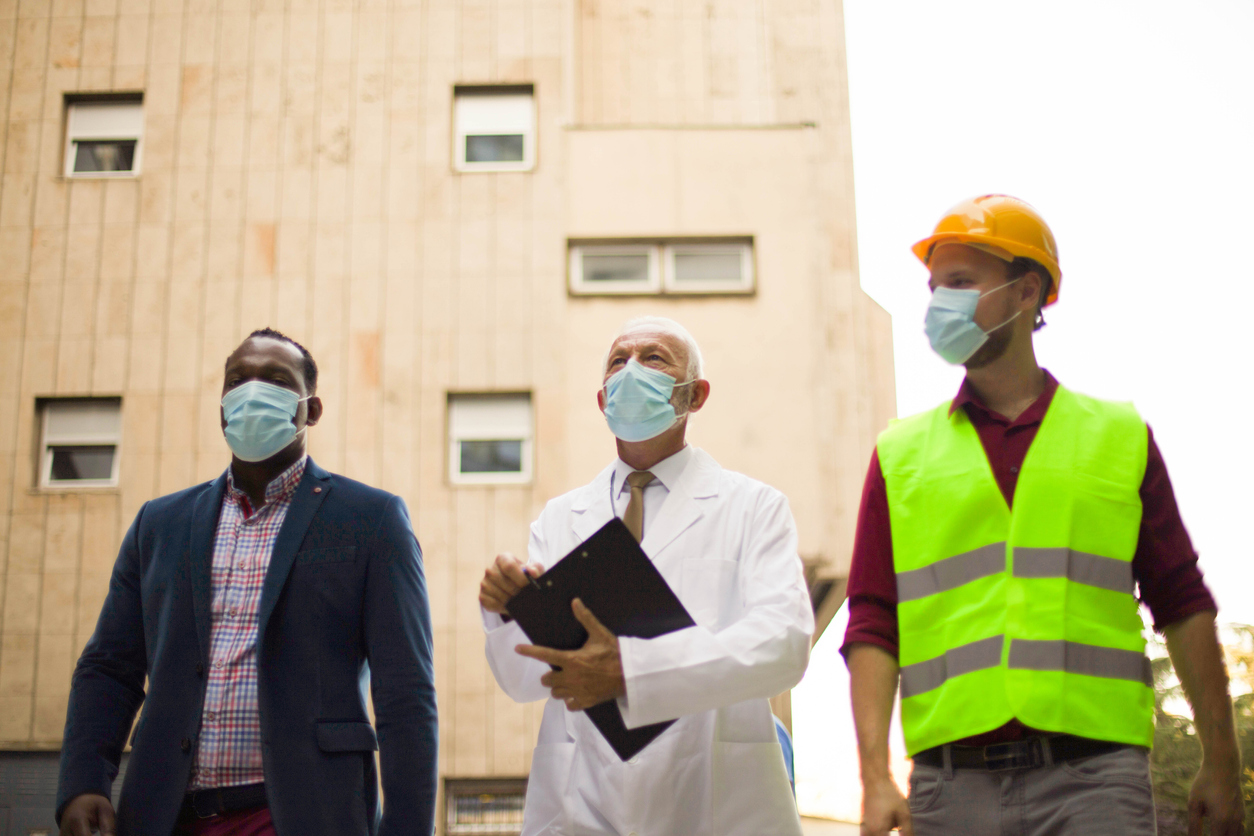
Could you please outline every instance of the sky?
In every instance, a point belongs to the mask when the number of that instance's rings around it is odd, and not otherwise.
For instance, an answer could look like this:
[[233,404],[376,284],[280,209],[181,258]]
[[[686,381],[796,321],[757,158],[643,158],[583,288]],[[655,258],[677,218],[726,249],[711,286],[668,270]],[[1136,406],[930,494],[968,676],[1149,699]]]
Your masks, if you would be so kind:
[[[963,374],[934,356],[922,331],[928,273],[909,250],[952,205],[967,197],[998,191],[1020,197],[1038,208],[1056,235],[1063,276],[1058,303],[1045,311],[1048,324],[1036,337],[1037,359],[1065,385],[1093,396],[1134,402],[1149,424],[1166,462],[1181,511],[1224,622],[1254,623],[1254,544],[1247,521],[1254,509],[1254,435],[1243,426],[1254,403],[1251,328],[1254,270],[1243,248],[1254,244],[1254,7],[1254,0],[1202,0],[1168,3],[1151,0],[1012,0],[954,3],[914,0],[845,0],[861,286],[893,316],[898,415],[913,414],[954,396]],[[815,647],[809,671],[794,695],[798,798],[803,812],[856,821],[859,792],[845,669],[838,652],[844,611]]]

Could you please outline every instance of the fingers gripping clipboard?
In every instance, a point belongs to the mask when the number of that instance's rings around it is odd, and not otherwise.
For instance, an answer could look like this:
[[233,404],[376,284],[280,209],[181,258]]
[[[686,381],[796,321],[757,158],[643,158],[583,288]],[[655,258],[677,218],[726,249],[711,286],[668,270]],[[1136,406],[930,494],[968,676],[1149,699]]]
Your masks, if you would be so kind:
[[[651,638],[696,625],[691,617],[621,520],[614,518],[508,602],[508,611],[534,645],[570,651],[582,647],[589,635],[572,613],[571,602],[576,597],[616,636]],[[629,730],[625,726],[615,699],[588,708],[585,713],[623,761],[636,755],[675,721],[667,721]]]

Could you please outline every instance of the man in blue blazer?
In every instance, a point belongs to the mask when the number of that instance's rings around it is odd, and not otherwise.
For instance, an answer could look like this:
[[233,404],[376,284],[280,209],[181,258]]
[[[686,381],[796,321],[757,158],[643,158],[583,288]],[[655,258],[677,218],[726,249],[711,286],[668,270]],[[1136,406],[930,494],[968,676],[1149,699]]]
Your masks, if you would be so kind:
[[[123,541],[100,618],[74,672],[62,752],[57,807],[62,836],[85,836],[93,830],[125,836],[240,834],[428,836],[433,830],[437,775],[437,718],[428,603],[419,547],[402,499],[321,469],[306,454],[306,433],[322,415],[313,359],[300,344],[269,328],[252,333],[226,361],[221,422],[234,459],[218,479],[144,504]],[[122,751],[141,703],[144,709],[131,737],[132,751],[116,815],[108,799]],[[366,683],[370,683],[376,723],[368,721]],[[386,806],[380,810],[377,749]]]

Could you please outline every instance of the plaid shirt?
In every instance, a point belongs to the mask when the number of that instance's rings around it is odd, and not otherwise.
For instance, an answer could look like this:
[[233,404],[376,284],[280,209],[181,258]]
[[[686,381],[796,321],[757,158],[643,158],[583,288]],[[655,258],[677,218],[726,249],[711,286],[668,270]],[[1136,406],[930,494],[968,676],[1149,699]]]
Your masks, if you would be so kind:
[[230,467],[227,471],[227,484],[214,539],[212,565],[211,643],[207,686],[199,738],[188,790],[264,782],[257,689],[256,648],[260,599],[273,548],[297,486],[304,473],[308,457],[302,457],[266,486],[264,506],[254,512],[246,494],[236,489]]

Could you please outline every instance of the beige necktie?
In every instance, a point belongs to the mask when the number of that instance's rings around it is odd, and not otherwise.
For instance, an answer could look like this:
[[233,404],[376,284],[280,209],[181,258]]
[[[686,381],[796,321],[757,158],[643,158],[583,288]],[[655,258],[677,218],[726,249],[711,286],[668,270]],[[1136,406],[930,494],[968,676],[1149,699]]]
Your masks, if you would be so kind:
[[650,471],[634,471],[625,478],[630,487],[630,498],[623,517],[623,522],[639,543],[642,539],[644,509],[643,488],[655,479]]

